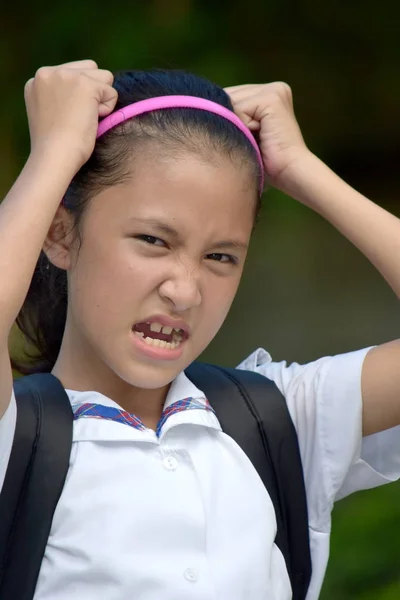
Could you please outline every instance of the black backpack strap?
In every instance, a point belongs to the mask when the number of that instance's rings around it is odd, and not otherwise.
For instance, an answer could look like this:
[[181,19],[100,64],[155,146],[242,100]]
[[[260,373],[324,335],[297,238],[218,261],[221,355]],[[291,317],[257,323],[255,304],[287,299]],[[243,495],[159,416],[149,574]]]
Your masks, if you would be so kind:
[[186,371],[187,376],[206,395],[218,418],[223,431],[235,440],[252,462],[267,490],[274,506],[277,522],[277,533],[275,542],[284,556],[291,583],[294,600],[305,600],[311,577],[311,562],[309,538],[307,503],[302,465],[296,431],[287,408],[286,401],[274,383],[261,375],[248,371],[224,368],[194,362]]
[[50,374],[36,374],[15,381],[14,386],[17,404],[17,419],[15,435],[9,463],[0,497],[0,600],[32,600],[50,530],[54,512],[63,488],[69,465],[72,440],[73,414],[67,394],[58,379]]

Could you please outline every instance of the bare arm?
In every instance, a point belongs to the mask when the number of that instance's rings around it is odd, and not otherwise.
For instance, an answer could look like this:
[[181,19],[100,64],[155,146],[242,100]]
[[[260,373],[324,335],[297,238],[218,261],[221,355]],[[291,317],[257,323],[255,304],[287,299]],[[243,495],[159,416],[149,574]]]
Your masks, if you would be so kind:
[[[267,176],[271,184],[323,216],[358,248],[378,270],[400,299],[400,220],[375,204],[353,189],[335,174],[307,148],[294,115],[291,90],[285,83],[277,82],[272,84],[235,86],[227,89],[237,113],[251,129],[258,132]],[[363,401],[363,434],[368,435],[400,424],[400,339],[371,349],[364,362],[361,385]]]
[[13,323],[25,299],[37,260],[56,211],[71,180],[80,167],[88,158],[93,150],[99,114],[103,116],[111,112],[116,100],[116,92],[111,88],[112,74],[98,69],[94,61],[80,61],[59,67],[51,67],[40,70],[34,79],[29,81],[26,87],[26,100],[31,136],[31,154],[22,172],[7,196],[0,205],[0,417],[5,413],[11,394],[12,376],[8,351],[8,338]]
[[[292,164],[286,174],[285,191],[326,218],[364,254],[378,270],[396,294],[400,299],[400,220],[353,189],[336,175],[314,155],[308,152]],[[363,416],[363,434],[368,435],[400,424],[400,339],[373,348],[365,359],[362,376]]]
[[[62,159],[51,156],[31,156],[17,181],[0,207],[0,347],[0,417],[4,414],[11,396],[12,374],[8,351],[8,338],[13,323],[24,301],[43,242],[57,208],[69,183],[69,174],[73,178],[74,173],[66,169]],[[49,178],[48,173],[54,173],[55,177]]]
[[0,336],[7,336],[25,298],[40,251],[56,211],[71,180],[75,173],[73,167],[68,168],[68,159],[56,152],[41,156],[31,155],[19,177],[7,196],[0,205],[0,279],[2,283],[0,297]]

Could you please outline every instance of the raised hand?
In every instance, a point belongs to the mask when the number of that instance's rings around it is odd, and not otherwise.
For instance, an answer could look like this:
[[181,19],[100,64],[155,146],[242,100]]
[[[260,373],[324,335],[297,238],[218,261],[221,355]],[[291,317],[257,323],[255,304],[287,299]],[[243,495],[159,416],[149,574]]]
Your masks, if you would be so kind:
[[25,87],[25,99],[30,131],[32,152],[45,154],[57,152],[70,158],[75,165],[76,171],[89,159],[94,147],[99,117],[103,117],[112,112],[117,100],[117,91],[112,87],[113,75],[109,70],[99,69],[93,60],[82,60],[51,67],[41,67],[33,78],[28,81]]
[[264,84],[254,84],[242,85],[225,88],[231,99],[235,112],[250,129],[258,134],[267,179],[270,184],[281,189],[285,190],[285,174],[289,165],[300,157],[309,152],[305,143],[294,113],[291,88],[285,83],[279,82]]

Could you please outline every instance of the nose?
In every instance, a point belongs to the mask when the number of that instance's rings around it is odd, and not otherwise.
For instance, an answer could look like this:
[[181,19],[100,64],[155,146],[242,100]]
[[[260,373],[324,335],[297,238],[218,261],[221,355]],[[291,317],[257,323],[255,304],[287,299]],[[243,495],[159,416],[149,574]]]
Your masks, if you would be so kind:
[[171,303],[177,312],[183,312],[195,307],[201,303],[201,295],[198,276],[195,270],[186,268],[182,265],[176,270],[174,274],[168,277],[159,287],[159,293],[161,297]]

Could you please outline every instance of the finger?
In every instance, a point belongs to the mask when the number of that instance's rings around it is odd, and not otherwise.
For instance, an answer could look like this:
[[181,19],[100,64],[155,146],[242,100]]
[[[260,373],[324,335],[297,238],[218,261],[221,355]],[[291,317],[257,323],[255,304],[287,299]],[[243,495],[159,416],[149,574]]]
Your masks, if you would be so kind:
[[26,95],[29,94],[30,91],[32,87],[34,80],[34,79],[32,76],[26,83],[24,89],[25,99],[26,97]]
[[[249,104],[247,97],[245,100],[237,103],[233,102],[233,106],[235,114],[239,117],[242,122],[252,131],[259,131],[261,127],[260,119],[257,114],[257,105]],[[251,98],[254,100],[254,97]]]
[[255,132],[260,131],[261,127],[261,123],[260,122],[255,120],[251,120],[248,124],[247,122],[247,127],[253,132]]
[[54,66],[57,68],[61,68],[63,67],[77,69],[81,70],[88,69],[97,69],[98,67],[97,63],[94,60],[90,59],[83,59],[85,60],[74,61],[61,64],[57,65]]
[[224,91],[229,94],[234,93],[238,91],[256,87],[262,84],[242,84],[240,85],[224,87]]
[[114,76],[112,72],[104,69],[82,69],[81,73],[90,78],[96,81],[100,81],[109,85],[112,85],[114,80]]
[[259,122],[261,117],[260,110],[260,105],[256,98],[253,94],[250,98],[247,96],[239,101],[233,102],[235,112],[244,123],[249,127],[255,127],[255,123]]
[[235,108],[235,113],[244,124],[244,125],[252,131],[258,131],[260,128],[260,123],[255,119],[254,119],[252,115],[248,114],[248,112],[240,111]]
[[266,84],[261,84],[239,87],[238,89],[229,94],[233,104],[236,104],[243,101],[246,102],[251,103],[254,101],[254,97],[261,96],[264,98],[273,92],[276,92],[278,88],[276,83],[270,83]]
[[230,88],[225,88],[225,90],[228,94],[233,102],[235,102],[244,98],[250,98],[261,91],[267,84],[248,84],[240,86],[234,86]]
[[239,113],[235,111],[235,113],[246,126],[249,129],[254,132],[259,131],[261,127],[261,126],[260,122],[250,116],[246,113]]
[[99,103],[99,117],[104,117],[110,114],[114,109],[118,98],[118,94],[116,90],[110,86],[105,84],[103,84],[98,87],[98,93],[97,100]]

